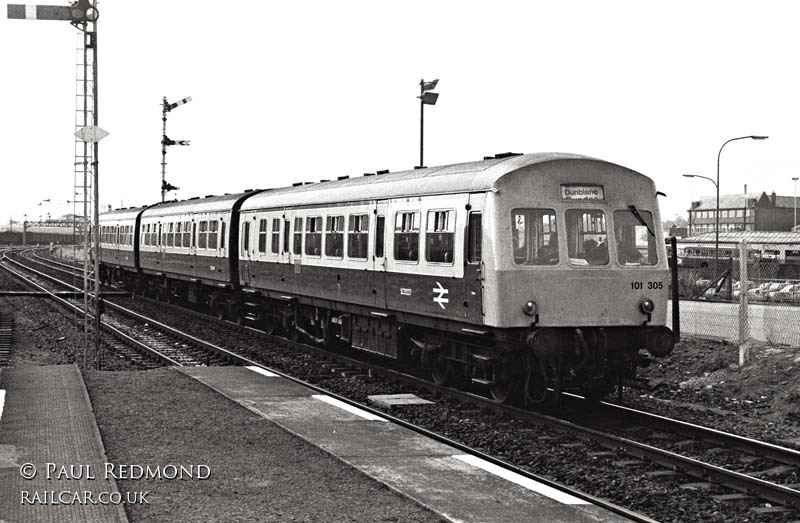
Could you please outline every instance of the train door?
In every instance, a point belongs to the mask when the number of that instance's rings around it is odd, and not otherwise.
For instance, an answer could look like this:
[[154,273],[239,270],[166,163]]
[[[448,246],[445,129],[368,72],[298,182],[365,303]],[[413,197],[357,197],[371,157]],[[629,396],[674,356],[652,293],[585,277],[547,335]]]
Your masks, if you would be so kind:
[[370,271],[372,276],[372,290],[374,297],[374,305],[381,308],[386,308],[386,270],[387,266],[386,251],[386,231],[388,220],[388,204],[384,201],[380,201],[375,204],[373,211],[373,225],[370,227],[373,232],[372,237],[372,270]]
[[165,266],[165,244],[166,246],[164,225],[160,221],[157,228],[157,249],[156,262],[159,268],[163,271]]
[[251,268],[250,245],[251,240],[250,236],[251,222],[248,215],[242,215],[240,236],[239,239],[239,257],[240,263],[239,267],[241,280],[245,286],[249,286],[252,280],[251,276],[252,266]]
[[482,260],[483,218],[483,211],[485,196],[481,194],[473,194],[469,196],[466,228],[465,233],[464,277],[466,313],[466,320],[471,323],[482,324],[483,320],[482,289],[483,285],[483,272],[484,266]]

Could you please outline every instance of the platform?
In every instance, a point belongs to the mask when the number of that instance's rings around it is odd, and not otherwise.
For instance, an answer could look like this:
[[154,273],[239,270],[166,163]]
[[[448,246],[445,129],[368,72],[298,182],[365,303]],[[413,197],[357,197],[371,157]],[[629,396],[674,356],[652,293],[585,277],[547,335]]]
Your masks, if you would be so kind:
[[541,522],[615,522],[628,520],[583,500],[515,474],[510,474],[486,461],[466,455],[454,448],[428,438],[376,416],[255,367],[199,367],[180,370],[252,411],[272,421],[286,430],[323,449],[355,468],[423,506],[449,521],[506,523],[512,521]]
[[[120,495],[115,482],[104,478],[104,465],[107,460],[80,370],[74,365],[3,368],[0,372],[0,429],[0,522],[127,522],[122,504],[102,503]],[[37,473],[33,479],[24,479],[22,474],[32,474],[34,465]]]

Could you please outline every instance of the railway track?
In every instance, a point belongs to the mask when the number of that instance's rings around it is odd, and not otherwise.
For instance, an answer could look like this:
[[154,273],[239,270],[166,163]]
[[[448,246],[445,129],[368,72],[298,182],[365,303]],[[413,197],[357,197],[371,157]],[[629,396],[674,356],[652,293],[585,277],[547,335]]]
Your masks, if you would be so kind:
[[[795,450],[682,421],[608,403],[592,404],[594,410],[587,412],[584,400],[578,396],[564,394],[565,410],[554,416],[497,403],[477,394],[434,384],[407,371],[385,368],[385,361],[381,364],[327,351],[310,345],[284,341],[324,359],[317,374],[328,381],[332,375],[339,375],[344,381],[359,376],[383,376],[410,386],[470,403],[474,406],[534,425],[544,425],[584,443],[591,456],[611,459],[620,466],[644,466],[648,476],[677,479],[685,488],[705,490],[717,486],[707,494],[717,503],[749,503],[757,513],[791,513],[800,507],[800,480],[794,480],[794,472],[800,472],[800,452]],[[173,305],[158,302],[158,306],[167,308],[214,325],[220,336],[231,339],[243,335],[241,326]],[[246,338],[258,346],[267,345],[272,336],[247,327]]]
[[[717,491],[708,494],[718,503],[750,503],[757,512],[790,514],[800,507],[800,491],[794,475],[800,468],[800,452],[775,445],[611,404],[601,404],[602,413],[597,411],[587,413],[585,409],[575,408],[581,398],[564,395],[570,406],[567,416],[553,416],[498,404],[484,397],[464,391],[436,385],[402,370],[387,369],[384,365],[326,351],[313,346],[292,344],[293,348],[302,347],[303,351],[323,357],[327,362],[315,361],[316,375],[330,377],[335,374],[352,381],[353,376],[383,376],[417,388],[448,396],[532,425],[544,425],[584,443],[592,456],[613,459],[621,466],[643,466],[650,469],[646,474],[653,477],[677,477],[687,488],[702,489],[717,485]],[[274,338],[264,333],[179,307],[154,301],[160,307],[167,307],[206,325],[213,324],[221,339],[244,341],[248,345],[274,345]],[[230,360],[242,364],[258,364],[263,351],[246,355],[230,353]],[[203,364],[195,358],[179,364]],[[747,453],[746,460],[735,453]],[[716,460],[707,460],[706,456],[717,456]],[[132,329],[143,330],[141,325]],[[613,418],[617,423],[608,423]],[[598,447],[606,450],[591,450]]]
[[[146,368],[165,364],[181,366],[186,365],[218,365],[231,360],[234,356],[223,349],[204,342],[190,335],[107,301],[101,323],[101,341],[109,350]],[[16,260],[7,259],[2,261],[6,270],[48,296],[72,312],[83,316],[82,301],[76,298],[64,298],[57,295],[45,286],[45,282],[68,288],[72,292],[79,293],[80,289],[43,272],[34,269]],[[17,269],[9,268],[6,264],[14,264]]]

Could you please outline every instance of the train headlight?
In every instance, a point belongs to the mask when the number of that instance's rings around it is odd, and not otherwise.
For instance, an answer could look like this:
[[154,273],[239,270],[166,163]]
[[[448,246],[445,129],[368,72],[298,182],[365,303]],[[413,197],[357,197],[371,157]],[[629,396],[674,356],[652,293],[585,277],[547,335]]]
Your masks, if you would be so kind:
[[523,312],[527,315],[531,316],[535,316],[538,312],[538,308],[536,302],[531,299],[524,304],[523,308]]
[[640,303],[640,309],[643,313],[647,314],[651,314],[655,309],[655,305],[653,301],[648,298],[644,298]]

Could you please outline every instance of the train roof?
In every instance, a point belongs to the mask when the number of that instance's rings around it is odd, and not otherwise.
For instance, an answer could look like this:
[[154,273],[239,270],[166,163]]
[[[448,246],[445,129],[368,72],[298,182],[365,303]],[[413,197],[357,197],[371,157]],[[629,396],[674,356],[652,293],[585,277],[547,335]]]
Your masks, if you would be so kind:
[[442,194],[495,191],[498,180],[509,173],[528,166],[549,162],[581,160],[608,163],[589,157],[565,153],[537,153],[520,155],[504,155],[480,161],[358,177],[269,190],[247,199],[242,206],[242,211],[264,208],[273,208],[294,205],[326,204],[344,201],[363,201]]
[[208,196],[201,198],[198,197],[179,201],[178,200],[159,203],[148,208],[145,214],[148,217],[165,216],[185,213],[189,212],[194,213],[230,211],[238,200],[244,196],[254,194],[259,191],[246,191],[241,193]]
[[99,221],[109,221],[132,220],[143,210],[147,208],[146,206],[141,206],[139,207],[132,207],[128,208],[111,210],[100,214]]

